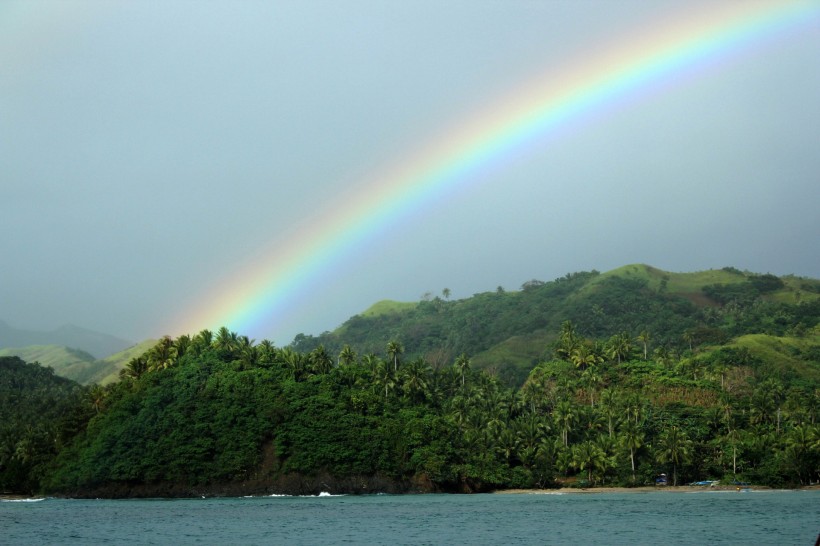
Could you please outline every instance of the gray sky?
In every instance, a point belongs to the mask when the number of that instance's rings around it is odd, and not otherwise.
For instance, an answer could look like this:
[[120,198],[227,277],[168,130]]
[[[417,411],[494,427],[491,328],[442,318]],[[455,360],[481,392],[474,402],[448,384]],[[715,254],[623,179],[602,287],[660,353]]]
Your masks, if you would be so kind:
[[[714,6],[716,2],[606,1],[447,1],[141,2],[4,0],[0,9],[0,318],[17,327],[51,329],[67,322],[135,340],[169,334],[173,317],[214,297],[236,270],[248,267],[271,242],[299,236],[299,230],[341,205],[368,179],[527,89],[530,82],[564,74],[568,65],[594,63],[623,42]],[[820,278],[820,18],[816,12],[807,24],[769,34],[729,55],[667,79],[606,111],[531,144],[486,174],[390,225],[329,267],[283,315],[239,333],[284,344],[300,332],[318,335],[383,298],[411,301],[449,287],[455,299],[496,288],[517,289],[528,279],[550,280],[572,271],[613,268],[637,261],[675,272],[727,267]]]

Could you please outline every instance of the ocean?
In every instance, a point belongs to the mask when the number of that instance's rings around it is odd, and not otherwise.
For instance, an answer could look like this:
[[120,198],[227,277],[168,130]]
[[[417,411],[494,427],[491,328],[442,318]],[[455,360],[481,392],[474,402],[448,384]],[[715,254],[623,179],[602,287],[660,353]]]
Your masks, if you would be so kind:
[[744,544],[813,545],[820,531],[820,491],[706,491],[689,493],[667,492],[629,493],[547,493],[452,495],[388,495],[295,497],[287,496],[232,498],[121,500],[87,500],[57,499],[0,501],[0,544],[290,544],[672,544]]

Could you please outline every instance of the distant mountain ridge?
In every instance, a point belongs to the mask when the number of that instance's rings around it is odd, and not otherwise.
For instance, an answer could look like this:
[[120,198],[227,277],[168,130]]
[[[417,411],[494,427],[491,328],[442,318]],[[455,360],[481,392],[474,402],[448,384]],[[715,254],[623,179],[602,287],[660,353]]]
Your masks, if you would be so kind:
[[27,363],[37,363],[43,366],[52,368],[56,375],[87,385],[94,384],[106,385],[119,380],[119,372],[132,359],[141,355],[157,343],[156,339],[148,339],[102,359],[96,359],[90,354],[81,350],[73,349],[57,345],[33,345],[16,348],[0,348],[0,357],[18,357]]
[[78,350],[88,353],[96,359],[102,359],[132,346],[134,342],[111,335],[71,325],[65,325],[51,331],[40,331],[16,329],[0,319],[0,348],[19,348],[33,346],[55,345]]

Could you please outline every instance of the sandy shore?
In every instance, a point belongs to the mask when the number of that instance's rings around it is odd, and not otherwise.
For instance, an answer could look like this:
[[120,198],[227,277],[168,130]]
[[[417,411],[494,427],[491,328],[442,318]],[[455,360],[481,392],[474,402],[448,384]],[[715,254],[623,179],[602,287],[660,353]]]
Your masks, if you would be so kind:
[[[577,488],[565,487],[550,489],[507,489],[494,491],[493,494],[543,494],[547,495],[580,494],[621,493],[633,494],[642,493],[688,493],[712,491],[735,492],[762,491],[772,491],[772,488],[763,486],[741,486],[727,485],[705,486],[686,486],[650,486],[628,487],[605,487]],[[0,501],[26,501],[41,500],[45,497],[39,495],[30,496],[10,494],[0,494]],[[788,490],[820,490],[820,485],[813,485]]]
[[[717,485],[715,486],[664,486],[614,487],[572,488],[542,489],[509,489],[496,491],[497,494],[585,494],[608,493],[687,493],[711,491],[734,491],[738,492],[753,491],[768,491],[773,489],[763,486],[749,486]],[[819,490],[820,486],[814,486],[798,488],[800,490]]]
[[0,501],[29,501],[37,499],[41,499],[46,498],[39,495],[29,496],[25,495],[7,494],[0,494]]

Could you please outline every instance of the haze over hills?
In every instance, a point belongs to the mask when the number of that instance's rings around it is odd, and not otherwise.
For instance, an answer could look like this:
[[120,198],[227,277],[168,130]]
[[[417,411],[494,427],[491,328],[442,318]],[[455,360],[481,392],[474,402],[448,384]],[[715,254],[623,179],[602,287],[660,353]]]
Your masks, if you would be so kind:
[[18,329],[1,320],[0,321],[0,348],[20,348],[35,345],[54,345],[72,348],[88,353],[95,358],[104,358],[131,346],[135,343],[109,334],[94,331],[68,324],[51,331],[41,331]]
[[36,363],[53,369],[56,375],[87,385],[96,383],[102,385],[106,385],[118,380],[120,371],[132,359],[142,354],[156,344],[156,340],[148,339],[101,359],[97,359],[87,352],[58,345],[33,345],[17,348],[0,348],[0,356],[16,356],[29,363]]

